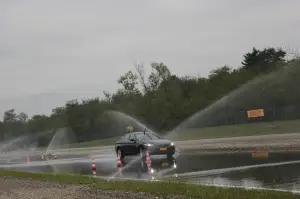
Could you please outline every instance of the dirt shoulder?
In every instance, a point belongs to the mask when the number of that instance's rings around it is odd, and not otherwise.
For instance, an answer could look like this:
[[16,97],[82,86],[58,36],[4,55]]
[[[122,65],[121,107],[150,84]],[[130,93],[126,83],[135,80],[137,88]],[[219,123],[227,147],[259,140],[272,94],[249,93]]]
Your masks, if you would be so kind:
[[86,185],[75,185],[58,183],[42,181],[27,179],[20,179],[12,177],[0,177],[0,199],[94,199],[98,198],[105,199],[153,199],[164,198],[175,199],[184,198],[186,197],[175,196],[163,197],[159,197],[144,193],[136,193],[116,191],[104,191],[99,189],[95,189],[91,188]]

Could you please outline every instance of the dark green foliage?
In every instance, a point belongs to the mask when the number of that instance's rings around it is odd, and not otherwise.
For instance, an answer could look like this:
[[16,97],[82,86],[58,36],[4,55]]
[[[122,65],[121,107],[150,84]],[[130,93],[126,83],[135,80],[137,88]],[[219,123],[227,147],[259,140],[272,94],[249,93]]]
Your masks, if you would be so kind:
[[242,62],[243,66],[244,69],[252,71],[256,73],[262,73],[269,72],[281,66],[285,63],[284,59],[286,55],[286,52],[281,49],[270,48],[266,48],[261,51],[253,47],[253,51],[244,55],[244,61]]
[[[25,113],[17,114],[14,109],[9,110],[4,113],[3,123],[0,123],[0,139],[20,136],[27,133],[33,135],[49,130],[54,131],[59,128],[68,127],[72,130],[76,140],[80,142],[123,135],[127,124],[135,125],[133,121],[117,113],[108,114],[109,109],[123,112],[134,117],[158,131],[165,131],[173,129],[187,118],[200,110],[204,111],[183,123],[182,127],[198,127],[245,123],[256,121],[248,120],[246,110],[251,109],[264,108],[266,112],[265,121],[300,118],[300,92],[297,85],[300,81],[300,61],[296,59],[286,62],[285,58],[286,52],[280,49],[268,48],[261,50],[253,48],[253,52],[245,53],[241,68],[235,69],[228,66],[219,67],[212,71],[207,78],[201,77],[179,77],[173,74],[164,63],[153,62],[150,67],[151,71],[149,77],[145,76],[145,68],[141,65],[136,66],[136,72],[129,71],[119,78],[118,83],[123,87],[114,93],[104,92],[105,99],[90,99],[82,101],[74,100],[69,101],[62,107],[54,108],[50,116],[40,115],[33,116],[29,121]],[[40,138],[40,143],[46,143],[47,138]]]

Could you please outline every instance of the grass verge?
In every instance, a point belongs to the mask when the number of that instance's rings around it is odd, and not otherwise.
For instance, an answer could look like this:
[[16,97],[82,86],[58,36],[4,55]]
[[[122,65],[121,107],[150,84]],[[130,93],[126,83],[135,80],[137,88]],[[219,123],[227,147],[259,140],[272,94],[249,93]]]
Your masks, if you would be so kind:
[[276,199],[274,198],[283,199],[300,199],[300,195],[295,195],[291,193],[261,190],[248,190],[237,188],[225,188],[209,187],[181,182],[175,182],[171,181],[165,182],[161,182],[127,181],[119,181],[115,182],[105,183],[103,179],[95,178],[86,176],[74,175],[59,174],[39,173],[31,173],[12,171],[4,170],[0,170],[0,176],[8,176],[20,178],[28,178],[36,180],[44,180],[48,181],[72,184],[84,184],[93,188],[96,188],[104,190],[116,190],[132,192],[142,192],[149,193],[160,196],[173,195],[181,195],[189,197],[197,198],[214,199],[220,198],[225,199],[244,199],[248,198],[255,199]]
[[201,139],[224,138],[233,137],[248,136],[252,136],[265,135],[278,134],[293,133],[300,132],[300,120],[289,120],[287,121],[280,121],[268,122],[252,123],[236,125],[231,125],[211,127],[199,128],[192,128],[183,130],[178,132],[178,136],[175,137],[175,140],[192,140]]

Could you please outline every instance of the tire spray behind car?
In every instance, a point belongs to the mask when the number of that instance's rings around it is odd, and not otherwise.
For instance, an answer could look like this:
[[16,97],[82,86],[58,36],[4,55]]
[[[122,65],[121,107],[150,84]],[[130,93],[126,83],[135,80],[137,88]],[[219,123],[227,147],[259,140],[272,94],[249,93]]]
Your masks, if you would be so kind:
[[94,160],[92,160],[92,169],[93,177],[96,177],[96,164]]

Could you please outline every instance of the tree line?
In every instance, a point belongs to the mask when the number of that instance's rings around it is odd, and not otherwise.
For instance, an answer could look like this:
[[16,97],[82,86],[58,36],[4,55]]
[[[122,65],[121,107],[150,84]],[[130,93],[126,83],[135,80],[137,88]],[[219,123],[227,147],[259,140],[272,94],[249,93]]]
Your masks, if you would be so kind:
[[[252,51],[244,54],[240,67],[234,69],[227,65],[213,69],[207,77],[178,76],[172,73],[168,66],[162,62],[154,62],[150,64],[151,75],[146,76],[146,68],[142,65],[136,65],[134,70],[130,70],[119,78],[118,82],[122,87],[113,93],[103,92],[104,96],[102,99],[94,98],[80,101],[75,99],[66,102],[64,106],[54,108],[49,116],[45,115],[35,115],[30,118],[24,113],[18,113],[13,109],[7,110],[4,114],[3,119],[0,123],[0,139],[2,140],[23,135],[34,135],[42,132],[51,131],[61,128],[67,127],[72,130],[78,142],[114,136],[121,133],[119,129],[115,129],[114,121],[104,114],[109,110],[121,111],[133,117],[159,131],[167,131],[177,126],[187,118],[200,110],[204,110],[221,98],[218,103],[203,115],[186,126],[193,127],[198,127],[210,125],[219,125],[228,124],[227,119],[240,118],[239,114],[245,115],[244,110],[253,108],[270,107],[278,108],[292,105],[299,107],[300,93],[295,85],[300,81],[299,58],[295,56],[287,61],[287,52],[281,48],[269,48],[261,49],[252,48]],[[247,122],[247,118],[242,121],[232,123]],[[300,116],[296,113],[295,118]],[[234,93],[235,89],[239,93]]]

